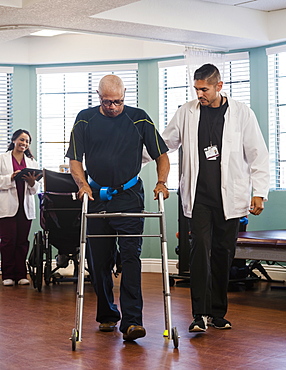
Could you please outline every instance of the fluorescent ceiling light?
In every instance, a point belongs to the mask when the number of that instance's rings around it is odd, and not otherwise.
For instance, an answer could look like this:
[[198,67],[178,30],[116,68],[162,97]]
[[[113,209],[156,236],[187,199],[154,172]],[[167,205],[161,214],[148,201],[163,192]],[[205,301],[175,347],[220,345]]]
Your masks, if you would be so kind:
[[66,33],[70,33],[66,31],[55,30],[43,29],[43,30],[32,33],[29,35],[36,36],[40,36],[49,37],[58,35]]
[[22,1],[20,0],[1,0],[0,3],[1,6],[14,7],[16,7],[21,8],[22,6]]
[[39,0],[0,0],[0,6],[12,7],[21,8],[25,7],[26,6],[31,5],[37,2],[39,2]]

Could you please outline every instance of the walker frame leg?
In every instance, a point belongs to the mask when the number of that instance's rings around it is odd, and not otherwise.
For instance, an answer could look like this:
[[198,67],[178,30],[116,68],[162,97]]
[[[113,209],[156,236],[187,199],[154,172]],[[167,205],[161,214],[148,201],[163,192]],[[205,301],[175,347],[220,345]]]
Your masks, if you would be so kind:
[[86,236],[87,218],[86,218],[88,202],[88,198],[87,194],[84,194],[82,210],[81,225],[80,245],[79,258],[79,269],[77,287],[76,306],[75,323],[75,327],[72,331],[72,335],[70,339],[72,340],[72,350],[75,351],[76,349],[76,342],[82,342],[82,327],[83,311],[84,289],[85,264],[86,244]]
[[161,214],[160,220],[161,248],[162,266],[163,288],[164,303],[165,323],[165,330],[164,334],[167,336],[168,334],[168,339],[173,339],[174,347],[177,348],[179,344],[178,339],[179,338],[178,333],[176,327],[172,328],[171,305],[171,297],[169,280],[168,261],[167,239],[166,234],[167,236],[166,229],[166,222],[164,208],[164,203],[163,194],[161,191],[159,194],[159,211]]

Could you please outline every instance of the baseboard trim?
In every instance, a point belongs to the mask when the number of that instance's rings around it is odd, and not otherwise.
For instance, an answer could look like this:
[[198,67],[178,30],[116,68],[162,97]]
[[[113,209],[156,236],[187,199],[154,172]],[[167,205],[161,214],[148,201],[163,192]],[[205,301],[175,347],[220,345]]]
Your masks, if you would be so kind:
[[[160,259],[143,258],[141,259],[142,265],[142,272],[147,272],[162,273],[162,260]],[[168,261],[168,265],[169,273],[178,273],[178,271],[177,267],[178,261],[176,260],[171,259],[169,260]]]
[[[162,260],[158,258],[141,258],[142,268],[142,272],[162,273]],[[286,265],[285,267],[277,265],[271,265],[263,264],[263,266],[266,271],[273,280],[286,281]],[[177,268],[178,264],[178,260],[172,259],[168,259],[168,265],[169,273],[178,274],[178,270]],[[73,274],[73,267],[72,263],[65,269],[60,269],[59,271],[62,275],[66,275]],[[253,272],[260,277],[265,278],[261,273],[261,272],[254,268]],[[55,261],[53,261],[53,267],[55,267]]]
[[[141,259],[142,267],[142,272],[162,273],[162,263],[161,259],[151,258],[143,258]],[[63,269],[59,269],[58,272],[62,275],[64,276],[68,276],[73,275],[73,264],[71,260],[70,263],[68,267]],[[178,273],[177,265],[178,261],[176,260],[168,260],[168,265],[169,273]],[[52,268],[56,268],[56,263],[54,259],[52,262]]]
[[[273,265],[261,264],[272,279],[277,281],[286,282],[286,266],[277,265]],[[141,258],[142,268],[142,272],[162,273],[162,260],[158,258]],[[178,260],[174,259],[168,259],[168,265],[169,273],[178,274],[178,270],[177,268],[178,264]],[[73,276],[73,264],[71,260],[67,268],[62,268],[57,271],[64,276]],[[252,271],[264,280],[265,278],[259,270],[255,269]],[[52,259],[52,269],[56,267],[56,261]]]

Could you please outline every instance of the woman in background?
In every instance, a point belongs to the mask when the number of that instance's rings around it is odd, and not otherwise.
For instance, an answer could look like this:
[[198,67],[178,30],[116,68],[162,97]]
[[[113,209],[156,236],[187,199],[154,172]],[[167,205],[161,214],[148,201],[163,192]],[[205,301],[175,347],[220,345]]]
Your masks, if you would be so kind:
[[39,168],[29,148],[31,141],[31,136],[28,131],[21,129],[14,132],[11,142],[6,153],[0,155],[0,247],[1,259],[2,281],[3,285],[10,286],[17,284],[22,285],[28,285],[26,259],[29,248],[29,244],[28,237],[32,221],[35,217],[35,211],[34,198],[39,186],[34,172],[24,175],[15,181],[15,177],[23,168]]

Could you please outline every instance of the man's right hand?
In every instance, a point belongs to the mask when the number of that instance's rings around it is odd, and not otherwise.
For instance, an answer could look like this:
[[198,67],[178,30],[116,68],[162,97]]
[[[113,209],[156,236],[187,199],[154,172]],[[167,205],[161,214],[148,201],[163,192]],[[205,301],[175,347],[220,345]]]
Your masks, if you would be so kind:
[[94,200],[94,199],[92,195],[92,191],[86,180],[86,177],[83,169],[82,162],[80,162],[76,160],[70,160],[70,170],[73,178],[77,185],[79,189],[79,190],[77,194],[78,199],[82,200],[85,192],[89,195],[88,196],[89,200]]
[[89,200],[92,200],[93,202],[94,199],[92,195],[92,191],[89,185],[87,184],[83,186],[79,189],[79,190],[77,194],[78,198],[78,199],[82,200],[85,193],[87,193]]

